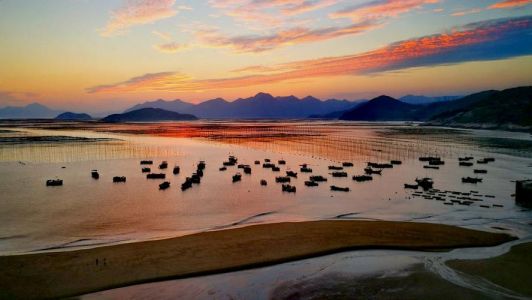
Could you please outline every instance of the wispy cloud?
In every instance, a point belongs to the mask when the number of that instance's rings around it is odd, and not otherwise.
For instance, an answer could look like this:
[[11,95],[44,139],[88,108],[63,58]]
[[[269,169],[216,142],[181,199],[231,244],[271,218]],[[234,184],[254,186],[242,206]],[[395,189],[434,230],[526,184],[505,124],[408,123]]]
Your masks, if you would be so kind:
[[238,52],[261,52],[271,50],[283,46],[313,42],[326,40],[343,36],[358,34],[365,31],[376,28],[380,24],[370,21],[362,22],[342,27],[331,27],[312,29],[301,27],[278,31],[270,35],[253,35],[229,37],[224,35],[217,30],[213,29],[208,29],[200,30],[195,33],[199,43],[210,47],[217,47],[230,48]]
[[357,21],[369,19],[380,19],[388,17],[394,17],[408,12],[421,7],[426,4],[433,4],[439,2],[439,0],[404,0],[400,1],[394,0],[377,0],[366,3],[351,6],[330,14],[330,17],[335,18],[348,18]]
[[175,53],[179,51],[183,50],[187,48],[187,46],[176,42],[169,42],[171,43],[160,44],[154,45],[154,48],[160,52],[165,53],[171,53],[169,54]]
[[472,8],[472,9],[457,11],[451,14],[451,16],[459,17],[460,16],[464,16],[466,15],[478,13],[483,11],[485,9],[481,8]]
[[494,4],[489,7],[489,8],[494,9],[501,9],[519,7],[524,6],[532,3],[532,0],[504,0],[506,1],[501,1]]
[[152,23],[159,20],[171,17],[177,14],[179,8],[174,8],[175,0],[126,0],[122,6],[111,13],[111,17],[106,26],[100,32],[102,36],[110,36],[121,33],[130,27],[135,25]]
[[179,91],[233,88],[281,82],[290,80],[345,75],[366,74],[398,70],[415,67],[420,67],[476,61],[503,59],[507,58],[532,54],[532,16],[518,18],[493,20],[470,24],[444,33],[417,38],[394,43],[382,48],[363,53],[336,57],[331,57],[300,61],[266,67],[269,73],[263,73],[264,67],[257,68],[258,72],[246,76],[199,80],[195,80],[179,73],[168,72],[142,75],[121,83],[90,88],[88,92],[97,93],[105,92],[112,93],[131,92],[141,90],[161,90],[179,92]]

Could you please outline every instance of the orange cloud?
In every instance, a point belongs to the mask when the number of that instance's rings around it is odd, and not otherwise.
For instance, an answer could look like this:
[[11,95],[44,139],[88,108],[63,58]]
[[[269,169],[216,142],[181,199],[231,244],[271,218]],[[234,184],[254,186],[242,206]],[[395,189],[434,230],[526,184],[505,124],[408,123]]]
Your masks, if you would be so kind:
[[183,50],[187,48],[187,46],[176,42],[170,42],[170,43],[154,45],[154,49],[158,50],[159,52],[166,53],[175,53],[179,51]]
[[208,29],[197,31],[195,35],[201,44],[212,47],[221,47],[230,48],[238,52],[261,52],[271,50],[283,46],[313,42],[326,40],[343,36],[358,34],[365,31],[375,28],[380,25],[375,22],[367,21],[343,27],[330,27],[315,29],[304,28],[302,27],[282,30],[271,35],[263,36],[243,36],[229,37],[225,36],[216,30]]
[[363,53],[337,57],[330,57],[311,60],[298,61],[267,67],[267,73],[263,73],[264,67],[250,66],[246,71],[255,69],[256,73],[246,76],[199,80],[194,80],[181,74],[169,72],[143,75],[121,83],[90,88],[88,92],[96,93],[105,92],[109,93],[132,92],[140,90],[160,90],[177,92],[181,91],[194,90],[224,89],[267,84],[299,79],[373,73],[415,67],[483,60],[491,60],[532,54],[532,44],[530,40],[532,24],[532,17],[496,20],[472,24],[444,33],[394,43],[385,47]]
[[494,4],[489,7],[491,9],[501,9],[519,7],[524,6],[529,4],[532,3],[532,0],[506,0]]
[[177,12],[173,7],[175,0],[127,0],[123,6],[112,12],[111,18],[105,27],[100,32],[102,36],[110,36],[121,32],[134,25],[151,23],[156,21],[174,16]]
[[355,5],[330,14],[330,18],[349,18],[355,21],[370,19],[378,19],[386,17],[394,17],[420,7],[426,4],[431,4],[439,2],[438,0],[405,0],[401,1],[391,0],[377,0],[371,2],[359,5]]

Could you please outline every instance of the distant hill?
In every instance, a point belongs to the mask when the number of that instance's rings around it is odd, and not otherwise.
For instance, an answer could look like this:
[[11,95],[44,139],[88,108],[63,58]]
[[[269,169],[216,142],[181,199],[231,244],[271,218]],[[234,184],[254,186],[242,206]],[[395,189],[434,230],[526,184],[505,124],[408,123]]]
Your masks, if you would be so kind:
[[106,117],[101,120],[107,122],[144,122],[167,121],[197,120],[197,117],[189,114],[181,114],[176,112],[155,108],[144,108],[140,109],[121,114],[113,114]]
[[462,96],[448,96],[430,97],[419,95],[407,95],[397,99],[404,103],[420,105],[425,104],[430,104],[434,103],[450,101],[458,99],[464,97]]
[[83,121],[92,120],[92,117],[89,115],[85,113],[81,113],[65,112],[66,113],[62,113],[55,117],[56,120],[68,120]]
[[341,120],[373,121],[397,121],[416,120],[416,113],[420,106],[405,103],[388,96],[382,95],[341,114],[339,118]]
[[532,86],[508,89],[501,91],[491,91],[480,96],[482,98],[468,105],[460,107],[455,107],[432,117],[429,123],[440,125],[479,128],[520,129],[518,127],[527,128],[532,128]]
[[9,107],[0,108],[0,119],[44,119],[53,118],[63,111],[54,110],[47,107],[43,105],[37,103],[33,103],[26,106],[19,107],[7,106]]
[[219,98],[208,100],[198,104],[192,104],[179,100],[169,101],[159,100],[151,102],[146,102],[135,106],[125,111],[130,111],[134,108],[144,108],[148,107],[159,108],[185,113],[192,114],[201,118],[222,119],[250,119],[269,118],[278,119],[305,118],[310,115],[325,114],[337,111],[342,111],[353,107],[353,102],[345,100],[339,100],[333,99],[322,101],[311,96],[300,99],[294,96],[280,97],[275,97],[266,93],[259,93],[254,96],[247,98],[240,98],[232,102]]

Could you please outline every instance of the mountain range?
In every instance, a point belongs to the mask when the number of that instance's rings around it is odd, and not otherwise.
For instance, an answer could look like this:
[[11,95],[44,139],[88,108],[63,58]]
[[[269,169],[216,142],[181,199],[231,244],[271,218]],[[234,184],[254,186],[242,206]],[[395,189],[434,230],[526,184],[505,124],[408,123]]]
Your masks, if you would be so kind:
[[275,97],[266,93],[259,93],[254,96],[247,98],[240,98],[234,101],[230,102],[220,98],[205,101],[198,104],[193,104],[179,100],[168,101],[160,100],[138,104],[126,110],[125,112],[148,107],[157,108],[184,113],[192,114],[200,118],[221,119],[265,119],[269,118],[278,119],[290,119],[305,118],[311,115],[320,114],[325,114],[337,111],[342,111],[353,107],[357,103],[353,101],[332,99],[323,101],[311,96],[306,97],[301,99],[294,96],[280,97]]
[[141,108],[139,109],[120,114],[112,114],[100,120],[106,122],[146,122],[169,121],[180,121],[184,120],[188,121],[193,120],[197,120],[197,117],[189,114],[182,114],[175,112],[157,108]]
[[499,91],[491,90],[473,94],[454,100],[422,105],[413,105],[385,95],[375,98],[352,109],[344,111],[338,119],[342,120],[363,121],[422,121],[437,125],[486,128],[500,128],[509,129],[521,127],[528,128],[532,125],[532,87],[520,87]]

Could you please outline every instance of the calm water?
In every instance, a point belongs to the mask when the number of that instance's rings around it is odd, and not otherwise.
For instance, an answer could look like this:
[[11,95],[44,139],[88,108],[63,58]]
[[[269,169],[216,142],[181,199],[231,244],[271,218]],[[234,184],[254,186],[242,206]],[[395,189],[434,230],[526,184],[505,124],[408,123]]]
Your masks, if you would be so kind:
[[[413,125],[323,122],[193,122],[177,123],[122,125],[43,123],[1,124],[0,141],[0,254],[68,249],[183,235],[188,233],[265,222],[312,220],[333,218],[395,220],[444,223],[492,231],[504,231],[525,239],[532,237],[532,212],[515,205],[512,196],[516,180],[532,178],[532,141],[531,134],[418,127]],[[381,264],[367,257],[390,256],[389,251],[340,254],[312,260],[310,268],[305,261],[248,271],[212,276],[204,280],[193,279],[138,286],[120,290],[118,295],[137,294],[142,291],[168,290],[167,297],[192,295],[183,293],[197,290],[196,298],[210,298],[209,288],[215,289],[230,280],[234,287],[221,290],[237,298],[238,287],[251,289],[244,297],[268,298],[273,293],[251,294],[254,285],[274,286],[280,273],[285,273],[282,282],[295,280],[297,274],[314,274],[316,268],[332,260],[341,271],[351,272],[350,263],[337,265],[341,260],[364,265],[362,271],[379,272],[417,263],[426,264],[428,255],[394,253],[397,263]],[[411,191],[403,189],[403,183],[413,183],[416,177],[433,177],[436,189],[463,192],[477,191],[479,201],[470,206],[446,205],[442,202],[413,196]],[[156,165],[164,159],[170,166],[165,172],[172,186],[163,192],[158,189],[159,180],[147,180],[141,170],[140,159],[154,159],[152,170],[158,171]],[[382,176],[375,175],[373,182],[357,183],[351,179],[351,175],[361,175],[368,161],[387,162],[393,159],[403,160],[403,164],[383,171]],[[242,182],[232,183],[230,177],[240,170],[230,166],[224,173],[217,170],[229,155],[236,155],[240,162],[252,165],[252,175],[243,175]],[[179,185],[195,170],[198,160],[206,161],[207,167],[201,184],[183,192]],[[274,178],[287,170],[297,170],[299,179],[291,181],[297,188],[297,194],[283,193]],[[313,170],[313,175],[324,175],[330,180],[318,187],[305,187],[303,183],[309,176],[299,173],[299,164],[307,163]],[[459,156],[494,157],[496,162],[472,167],[458,167]],[[344,161],[354,162],[354,167],[346,168],[349,178],[331,178],[327,166]],[[424,169],[418,157],[424,155],[441,156],[445,163],[440,170]],[[279,174],[253,164],[256,159],[263,162],[265,158],[288,161]],[[461,184],[461,177],[474,176],[473,167],[489,170],[479,185]],[[45,180],[59,177],[65,181],[63,187],[45,187]],[[112,176],[127,176],[127,184],[112,184]],[[352,189],[347,193],[329,191],[332,184]],[[95,181],[89,174],[92,169],[99,169],[100,179]],[[171,174],[174,163],[182,167],[179,175]],[[484,252],[488,256],[504,251],[498,248]],[[269,181],[266,187],[259,185],[261,178]],[[111,292],[104,296],[121,298]]]

